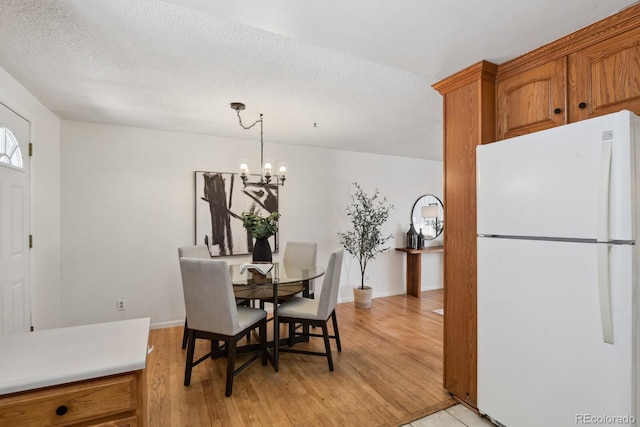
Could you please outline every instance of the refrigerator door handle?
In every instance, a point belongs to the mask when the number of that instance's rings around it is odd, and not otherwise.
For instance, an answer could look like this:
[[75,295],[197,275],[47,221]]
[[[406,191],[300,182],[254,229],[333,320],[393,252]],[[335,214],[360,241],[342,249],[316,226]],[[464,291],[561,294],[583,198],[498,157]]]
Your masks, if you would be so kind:
[[597,224],[596,237],[598,242],[608,242],[608,234],[609,222],[608,218],[609,210],[610,172],[611,167],[612,145],[611,141],[604,141],[601,146],[600,163],[598,185],[597,212]]
[[603,339],[604,343],[614,344],[613,327],[613,323],[611,305],[610,284],[609,277],[609,255],[610,245],[606,244],[597,244],[598,272],[598,285],[601,323],[602,327]]
[[609,240],[608,232],[609,224],[609,202],[610,176],[612,149],[612,141],[603,141],[601,148],[599,183],[597,205],[597,241],[602,244],[597,244],[598,270],[598,285],[601,323],[602,324],[603,342],[613,344],[614,340],[613,333],[613,324],[611,308],[611,301],[609,275],[609,253],[610,245],[605,243]]

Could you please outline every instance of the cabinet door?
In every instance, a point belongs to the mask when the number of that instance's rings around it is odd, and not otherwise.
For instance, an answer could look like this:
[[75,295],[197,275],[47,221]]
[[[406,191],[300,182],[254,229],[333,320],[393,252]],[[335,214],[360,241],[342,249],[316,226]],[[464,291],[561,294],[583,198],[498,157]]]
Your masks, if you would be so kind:
[[625,109],[640,114],[640,27],[590,46],[569,55],[569,121],[573,122]]
[[543,64],[535,68],[499,81],[496,88],[497,102],[497,140],[503,139],[545,129],[566,123],[566,57]]

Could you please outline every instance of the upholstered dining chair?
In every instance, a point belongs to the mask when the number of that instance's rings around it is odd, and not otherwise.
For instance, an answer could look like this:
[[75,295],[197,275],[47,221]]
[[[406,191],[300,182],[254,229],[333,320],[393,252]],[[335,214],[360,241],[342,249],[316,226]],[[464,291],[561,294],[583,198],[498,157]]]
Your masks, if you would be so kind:
[[[316,265],[317,253],[317,243],[311,242],[288,241],[286,244],[282,262],[286,268],[289,264],[296,267],[314,266]],[[313,279],[309,284],[309,294],[313,296],[314,290],[314,283]]]
[[[319,299],[301,298],[292,298],[282,303],[278,309],[278,323],[288,323],[289,335],[288,347],[280,347],[278,351],[320,356],[326,356],[330,371],[334,370],[329,338],[335,339],[338,351],[341,352],[341,345],[335,309],[337,302],[344,250],[340,250],[331,254],[328,263],[322,286],[321,293]],[[325,353],[293,348],[293,342],[295,336],[323,337],[324,341]],[[298,323],[307,326],[322,327],[322,335],[304,331],[298,332],[294,326]],[[334,335],[330,336],[328,332],[328,324],[330,317],[333,324]]]
[[196,258],[211,259],[211,255],[207,246],[203,244],[198,245],[186,246],[178,248],[178,252],[179,258],[185,257]]
[[[193,367],[212,356],[215,350],[223,350],[227,358],[227,367],[225,396],[231,396],[234,377],[260,357],[263,365],[267,365],[266,340],[266,311],[251,307],[237,306],[233,291],[233,287],[226,261],[184,257],[180,259],[180,264],[187,317],[189,321],[187,354],[185,370],[184,385],[189,387]],[[258,352],[237,369],[235,367],[235,360],[238,341],[254,328],[259,328],[260,346]],[[195,341],[200,338],[212,341],[211,352],[194,362]],[[225,349],[218,348],[212,344],[223,340]],[[210,286],[213,281],[216,286]]]
[[[303,268],[307,266],[316,266],[317,248],[317,243],[313,242],[308,242],[288,241],[286,244],[284,254],[282,259],[282,263],[286,269],[289,266],[299,268]],[[308,290],[310,297],[313,298],[313,292],[314,280],[309,281]],[[291,297],[297,297],[301,294],[297,294],[286,298],[279,298],[279,303]],[[260,308],[264,309],[265,305],[265,301],[260,300]],[[291,283],[290,285],[303,285],[300,281],[295,283]]]
[[[203,244],[195,245],[182,247],[178,248],[178,253],[179,259],[184,257],[197,258],[207,259],[211,259],[211,256],[207,246]],[[186,349],[188,336],[188,322],[185,316],[185,320],[183,332],[182,349]]]
[[[207,259],[211,259],[211,256],[207,246],[202,244],[200,245],[187,246],[178,248],[178,252],[179,258],[186,257]],[[187,345],[188,331],[188,321],[186,316],[183,331],[182,349],[186,349]],[[235,300],[238,305],[248,306],[251,301],[245,300]],[[250,334],[247,334],[247,338],[250,339]]]

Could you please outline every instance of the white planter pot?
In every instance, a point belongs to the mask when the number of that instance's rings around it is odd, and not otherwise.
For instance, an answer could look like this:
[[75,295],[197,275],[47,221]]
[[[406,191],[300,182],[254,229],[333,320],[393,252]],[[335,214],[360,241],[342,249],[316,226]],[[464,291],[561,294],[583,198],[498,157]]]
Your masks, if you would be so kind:
[[354,287],[354,302],[356,308],[371,308],[372,292],[372,288],[368,286],[364,286],[364,290],[358,286],[359,287]]

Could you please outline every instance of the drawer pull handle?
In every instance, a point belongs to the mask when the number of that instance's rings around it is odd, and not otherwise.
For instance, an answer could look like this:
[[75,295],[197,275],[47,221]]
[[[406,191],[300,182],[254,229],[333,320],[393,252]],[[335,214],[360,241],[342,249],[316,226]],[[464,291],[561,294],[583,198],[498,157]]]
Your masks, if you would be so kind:
[[559,108],[555,108],[554,111],[555,114],[560,114],[562,111],[563,110]]
[[56,410],[56,414],[60,416],[61,416],[65,415],[68,411],[68,407],[65,405],[60,405]]
[[581,110],[582,109],[586,108],[587,104],[584,102],[581,102],[581,104],[580,102],[578,106]]

